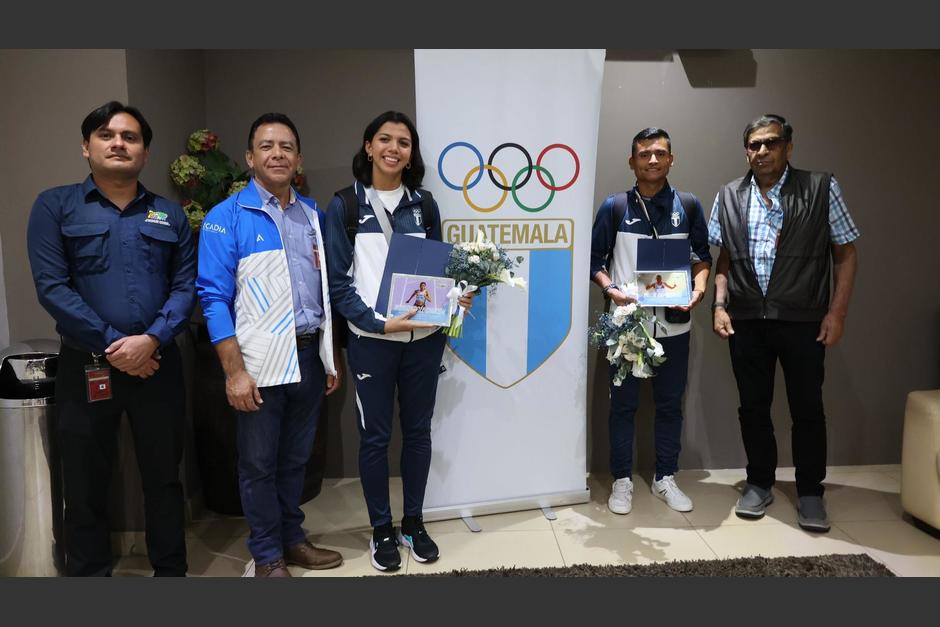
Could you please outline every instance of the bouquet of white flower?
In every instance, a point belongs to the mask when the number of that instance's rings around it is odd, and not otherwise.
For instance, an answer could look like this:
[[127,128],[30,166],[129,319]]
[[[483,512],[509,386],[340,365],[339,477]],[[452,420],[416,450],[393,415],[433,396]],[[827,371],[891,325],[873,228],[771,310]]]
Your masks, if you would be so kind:
[[[666,330],[649,309],[640,307],[634,302],[626,305],[616,307],[613,312],[602,313],[597,321],[589,330],[589,342],[596,347],[607,350],[606,358],[609,363],[617,367],[613,380],[614,385],[619,386],[629,373],[641,379],[655,375],[651,367],[661,365],[666,359],[662,345],[654,339],[646,329],[645,322]],[[626,294],[635,291],[626,286]]]
[[527,286],[525,279],[516,277],[512,269],[524,260],[520,255],[514,259],[503,249],[487,239],[482,231],[478,231],[476,241],[458,243],[453,246],[445,272],[446,276],[455,279],[455,286],[448,295],[451,304],[452,318],[447,333],[450,337],[461,337],[463,332],[463,318],[465,311],[457,302],[460,297],[485,287],[494,286],[501,283],[526,290]]

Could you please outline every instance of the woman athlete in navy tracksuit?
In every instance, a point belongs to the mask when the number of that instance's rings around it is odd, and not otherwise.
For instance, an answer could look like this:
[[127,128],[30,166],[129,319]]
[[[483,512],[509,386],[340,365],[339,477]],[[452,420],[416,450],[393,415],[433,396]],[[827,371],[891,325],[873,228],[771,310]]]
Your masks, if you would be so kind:
[[[326,245],[329,283],[333,308],[349,322],[348,359],[356,394],[358,426],[360,434],[359,471],[373,532],[370,545],[372,565],[383,572],[400,568],[399,542],[409,547],[415,560],[426,563],[437,559],[440,551],[425,529],[422,520],[423,501],[431,459],[430,428],[442,355],[446,338],[440,327],[410,319],[418,309],[388,319],[374,310],[389,245],[376,212],[384,212],[393,232],[441,240],[440,217],[436,203],[432,203],[429,218],[419,189],[425,170],[419,148],[419,138],[413,122],[403,113],[389,111],[377,117],[365,129],[362,146],[353,159],[354,185],[336,194],[327,209]],[[404,496],[404,513],[398,535],[393,527],[388,492],[388,451],[396,386],[398,394],[402,434],[401,470]],[[471,298],[465,297],[460,303],[469,308]]]

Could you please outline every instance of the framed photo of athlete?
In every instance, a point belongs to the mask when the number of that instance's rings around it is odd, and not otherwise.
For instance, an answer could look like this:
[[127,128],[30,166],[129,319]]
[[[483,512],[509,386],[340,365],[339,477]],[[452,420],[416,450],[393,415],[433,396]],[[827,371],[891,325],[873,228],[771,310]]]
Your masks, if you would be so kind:
[[417,308],[417,312],[411,319],[418,321],[427,322],[441,326],[449,326],[451,319],[451,315],[447,294],[455,286],[452,278],[397,273],[392,273],[388,303],[387,317],[393,317]]
[[688,239],[668,239],[652,238],[637,240],[637,260],[635,270],[635,278],[638,295],[637,301],[640,306],[654,307],[687,306],[691,300],[691,266],[690,261],[691,249]]
[[637,272],[636,277],[638,296],[637,300],[639,305],[648,307],[663,306],[688,306],[691,300],[691,296],[689,271],[671,271],[661,270],[650,272]]

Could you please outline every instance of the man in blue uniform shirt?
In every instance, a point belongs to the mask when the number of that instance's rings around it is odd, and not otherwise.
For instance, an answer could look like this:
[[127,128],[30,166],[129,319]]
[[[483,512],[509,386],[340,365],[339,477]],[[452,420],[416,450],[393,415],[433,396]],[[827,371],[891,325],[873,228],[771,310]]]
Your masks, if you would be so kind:
[[133,435],[145,499],[147,552],[156,576],[184,576],[187,570],[182,486],[179,478],[185,395],[180,356],[173,338],[185,329],[194,306],[195,261],[191,230],[181,207],[145,189],[138,179],[147,161],[152,130],[138,109],[112,101],[92,111],[82,123],[82,152],[92,171],[83,183],[53,188],[40,193],[32,209],[27,232],[28,254],[39,301],[53,318],[63,341],[55,386],[64,478],[66,573],[73,576],[109,575],[112,567],[108,513],[108,495],[119,419],[126,410]]

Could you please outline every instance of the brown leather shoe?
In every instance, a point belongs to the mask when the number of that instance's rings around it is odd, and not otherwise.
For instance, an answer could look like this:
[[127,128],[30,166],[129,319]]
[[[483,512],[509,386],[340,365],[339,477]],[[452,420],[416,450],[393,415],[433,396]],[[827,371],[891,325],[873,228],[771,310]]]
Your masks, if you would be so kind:
[[309,569],[317,570],[333,568],[342,564],[343,560],[341,554],[335,551],[315,547],[310,542],[306,541],[284,548],[284,558],[288,564],[297,565]]
[[292,577],[283,558],[269,564],[261,565],[255,565],[255,577],[264,577],[279,578]]

